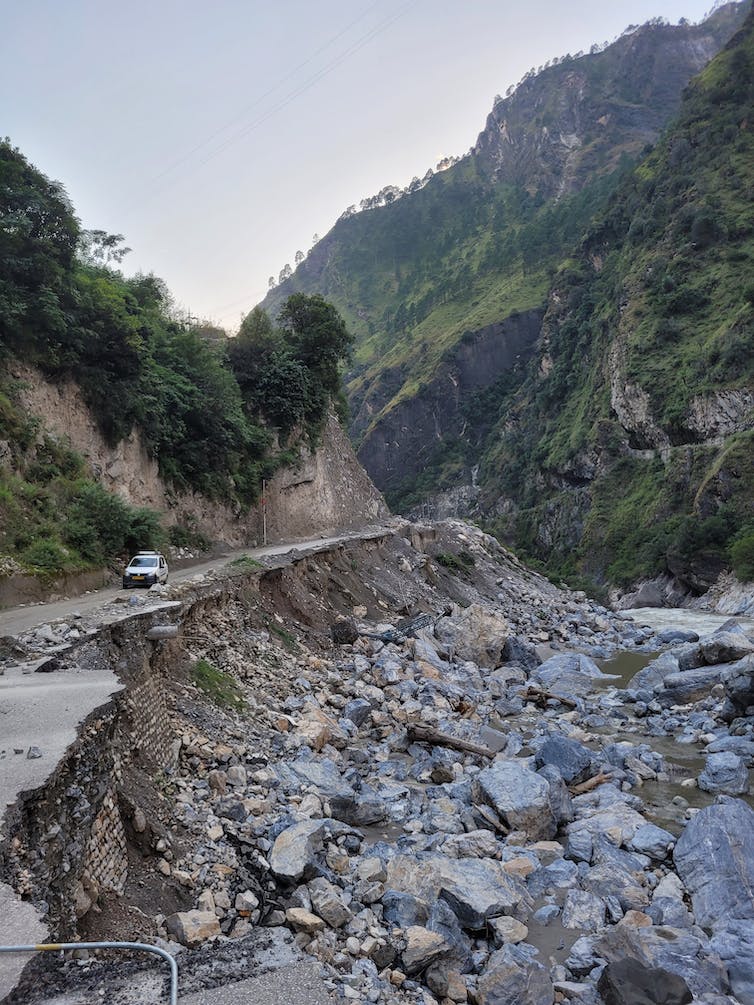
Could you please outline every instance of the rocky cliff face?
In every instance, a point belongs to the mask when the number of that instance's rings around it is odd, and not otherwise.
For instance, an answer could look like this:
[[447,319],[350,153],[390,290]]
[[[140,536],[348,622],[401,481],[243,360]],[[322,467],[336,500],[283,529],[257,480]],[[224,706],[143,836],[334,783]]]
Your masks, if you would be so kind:
[[[111,492],[116,493],[132,505],[149,507],[163,514],[166,525],[181,524],[195,527],[211,538],[232,545],[243,545],[262,540],[262,505],[247,513],[196,494],[175,492],[161,480],[156,460],[148,455],[137,428],[114,448],[108,447],[74,382],[53,384],[30,367],[14,367],[14,376],[22,381],[21,402],[26,410],[40,421],[40,435],[45,432],[62,440],[87,460],[93,477]],[[280,470],[268,484],[265,494],[268,540],[273,541],[312,535],[338,528],[363,525],[385,517],[388,512],[382,498],[357,461],[352,448],[337,420],[331,416],[324,432],[320,449],[313,453],[303,447],[297,467]]]
[[529,192],[552,197],[579,190],[596,170],[609,171],[617,165],[622,155],[637,156],[648,143],[654,142],[667,121],[677,113],[684,85],[711,59],[734,28],[738,5],[728,4],[700,25],[675,26],[651,23],[628,31],[607,49],[579,59],[567,58],[521,83],[512,96],[496,103],[473,150],[480,164],[500,181],[525,186]]
[[440,445],[459,439],[467,452],[466,465],[468,477],[474,460],[463,407],[472,395],[489,388],[504,375],[513,372],[528,361],[534,349],[542,318],[542,311],[534,310],[508,317],[502,322],[465,335],[434,373],[432,380],[415,394],[380,412],[391,396],[390,387],[380,396],[380,384],[360,401],[353,422],[355,432],[365,431],[357,456],[382,491],[393,491],[422,473]]

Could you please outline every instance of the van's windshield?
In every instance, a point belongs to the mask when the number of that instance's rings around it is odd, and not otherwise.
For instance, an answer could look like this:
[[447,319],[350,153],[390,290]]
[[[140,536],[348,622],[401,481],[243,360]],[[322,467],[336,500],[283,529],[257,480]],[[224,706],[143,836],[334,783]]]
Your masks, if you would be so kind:
[[158,558],[155,556],[136,556],[131,560],[130,565],[132,567],[153,567],[158,565]]

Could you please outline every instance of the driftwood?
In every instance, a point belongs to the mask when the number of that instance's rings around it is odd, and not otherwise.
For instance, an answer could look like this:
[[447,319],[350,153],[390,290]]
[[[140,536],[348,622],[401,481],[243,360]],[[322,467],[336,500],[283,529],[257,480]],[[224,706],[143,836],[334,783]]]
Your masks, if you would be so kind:
[[494,758],[495,753],[485,746],[452,736],[430,727],[419,724],[410,724],[407,728],[408,739],[412,742],[422,742],[451,748],[489,758]]
[[530,701],[539,702],[543,704],[546,700],[551,699],[561,703],[571,708],[576,708],[579,706],[575,700],[561,696],[547,690],[531,685],[530,685],[523,696],[526,701]]
[[574,796],[585,793],[610,780],[613,777],[611,773],[600,772],[598,774],[579,784],[569,787],[570,794]]

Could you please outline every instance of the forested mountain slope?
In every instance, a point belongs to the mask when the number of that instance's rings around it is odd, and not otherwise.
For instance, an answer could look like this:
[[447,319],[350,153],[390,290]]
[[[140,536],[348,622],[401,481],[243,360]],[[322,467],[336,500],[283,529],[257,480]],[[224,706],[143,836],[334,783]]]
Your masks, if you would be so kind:
[[[43,175],[7,140],[0,143],[0,575],[18,568],[50,574],[76,571],[100,564],[119,552],[161,544],[160,514],[141,505],[128,506],[129,492],[109,493],[79,449],[72,449],[73,439],[28,406],[35,390],[47,402],[56,386],[85,427],[92,416],[91,437],[113,451],[129,439],[133,454],[155,467],[168,493],[198,496],[226,506],[229,516],[243,514],[257,499],[263,482],[284,466],[298,464],[302,445],[314,446],[326,423],[332,402],[341,400],[339,363],[348,353],[352,339],[336,310],[319,296],[289,298],[276,326],[254,314],[231,344],[222,332],[188,326],[175,318],[166,286],[152,274],[127,278],[116,268],[125,252],[121,236],[82,230],[63,188]],[[185,527],[175,543],[190,543],[196,527]]]
[[732,4],[719,8],[704,24],[671,26],[655,22],[629,31],[604,50],[561,60],[524,80],[510,97],[498,100],[473,151],[448,169],[414,184],[399,198],[388,190],[385,205],[344,216],[289,278],[269,294],[264,305],[273,313],[291,291],[321,292],[340,309],[356,336],[355,365],[348,383],[353,433],[368,471],[397,506],[421,500],[427,487],[446,487],[468,480],[489,422],[490,408],[505,390],[520,383],[526,362],[533,352],[552,274],[625,172],[677,111],[682,88],[734,32],[744,14],[742,5]]
[[516,515],[499,517],[499,530],[517,535],[519,542],[567,571],[577,568],[598,579],[625,584],[668,570],[692,591],[703,591],[731,559],[743,576],[754,576],[754,93],[754,16],[749,15],[742,29],[686,90],[678,119],[647,158],[625,179],[574,255],[562,265],[550,291],[541,337],[524,386],[501,401],[498,420],[486,440],[482,475],[487,510],[508,513],[514,500]]

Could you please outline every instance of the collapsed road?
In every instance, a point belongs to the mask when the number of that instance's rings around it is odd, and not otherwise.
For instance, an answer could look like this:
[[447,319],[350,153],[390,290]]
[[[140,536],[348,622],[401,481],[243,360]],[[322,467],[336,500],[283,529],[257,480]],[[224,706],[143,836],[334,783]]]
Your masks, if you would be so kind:
[[[138,599],[128,617],[81,632],[69,622],[15,637],[5,676],[46,664],[50,682],[112,671],[117,690],[86,717],[47,775],[6,808],[0,864],[6,891],[54,938],[141,939],[177,952],[186,1001],[255,1001],[262,983],[306,1001],[541,1003],[639,1000],[648,979],[666,990],[667,1001],[753,1002],[754,854],[750,840],[749,769],[754,751],[751,713],[754,642],[735,624],[701,641],[692,632],[655,633],[538,577],[478,529],[451,522],[423,527],[408,524],[258,568],[239,565],[211,578]],[[164,1001],[165,975],[144,960],[116,960],[105,955],[67,960],[38,957],[27,964],[9,1004]],[[639,666],[626,681],[610,675],[610,657],[629,651]],[[423,616],[408,633],[395,631],[400,621]],[[154,627],[175,626],[155,639]]]

